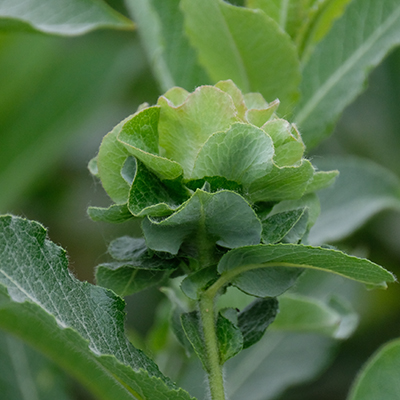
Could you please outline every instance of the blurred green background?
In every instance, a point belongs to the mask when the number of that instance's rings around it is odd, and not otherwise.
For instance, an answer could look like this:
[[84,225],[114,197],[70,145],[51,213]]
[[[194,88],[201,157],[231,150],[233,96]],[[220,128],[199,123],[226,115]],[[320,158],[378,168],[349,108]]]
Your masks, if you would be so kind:
[[[87,163],[96,154],[102,137],[143,102],[154,103],[161,92],[153,77],[136,32],[101,30],[80,37],[66,38],[26,32],[12,33],[0,32],[0,212],[20,215],[40,222],[49,229],[49,237],[66,249],[69,255],[71,271],[81,280],[93,281],[93,270],[96,265],[107,259],[107,244],[114,238],[123,234],[140,235],[140,227],[134,222],[115,226],[92,222],[85,212],[89,205],[107,206],[109,201],[100,184],[88,172]],[[368,158],[400,175],[400,50],[394,50],[370,76],[369,87],[344,113],[332,136],[310,154],[311,158],[317,159],[325,155],[351,154]],[[354,336],[340,345],[335,361],[320,377],[318,381],[288,391],[280,398],[284,400],[344,399],[351,383],[362,364],[383,343],[400,335],[400,287],[393,285],[386,291],[362,292],[355,307],[361,314],[361,324]],[[345,241],[334,245],[366,257],[399,275],[400,271],[400,214],[393,211],[383,211]],[[128,326],[143,336],[152,324],[155,306],[163,296],[153,288],[128,299]],[[73,382],[71,388],[75,399],[91,399],[90,395]],[[126,14],[122,2],[114,1],[113,6]]]

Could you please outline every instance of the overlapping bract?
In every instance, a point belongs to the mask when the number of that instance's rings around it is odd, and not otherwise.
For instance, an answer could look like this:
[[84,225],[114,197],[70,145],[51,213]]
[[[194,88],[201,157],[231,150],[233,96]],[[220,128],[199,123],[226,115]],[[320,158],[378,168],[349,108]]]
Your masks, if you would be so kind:
[[[261,243],[262,238],[271,237],[263,228],[263,221],[272,215],[282,213],[292,221],[293,215],[288,211],[302,209],[302,224],[304,228],[295,241],[300,240],[310,227],[307,209],[315,206],[313,215],[319,206],[304,196],[330,184],[338,172],[317,172],[304,156],[305,147],[295,126],[276,116],[274,112],[279,105],[278,99],[268,104],[259,93],[242,94],[231,80],[218,82],[215,86],[201,86],[192,93],[177,87],[171,89],[158,99],[157,105],[140,107],[137,112],[120,123],[103,140],[96,161],[97,167],[90,169],[99,176],[105,189],[115,204],[108,209],[92,208],[88,212],[94,219],[118,222],[134,217],[144,217],[143,228],[147,245],[154,250],[176,254],[180,251],[196,259],[201,250],[196,240],[200,233],[209,238],[209,246],[232,248]],[[300,218],[296,223],[287,222],[288,229],[279,236],[280,241],[300,222]]]

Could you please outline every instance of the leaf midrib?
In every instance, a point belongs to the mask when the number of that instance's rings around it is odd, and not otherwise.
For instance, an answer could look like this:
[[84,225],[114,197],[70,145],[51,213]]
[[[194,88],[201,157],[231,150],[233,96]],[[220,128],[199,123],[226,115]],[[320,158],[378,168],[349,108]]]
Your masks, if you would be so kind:
[[325,83],[319,87],[319,88],[297,114],[295,120],[301,126],[304,120],[308,118],[315,108],[329,92],[340,80],[370,49],[381,36],[393,25],[400,16],[400,5],[398,10],[390,15],[387,19],[384,24],[380,25],[368,39],[360,46],[358,50],[353,53],[342,66],[335,70],[335,71]]

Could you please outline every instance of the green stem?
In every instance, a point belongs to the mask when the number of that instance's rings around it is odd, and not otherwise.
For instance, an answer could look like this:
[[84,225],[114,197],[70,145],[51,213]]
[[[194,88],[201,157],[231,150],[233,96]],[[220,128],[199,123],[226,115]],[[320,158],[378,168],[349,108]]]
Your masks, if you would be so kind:
[[218,342],[216,332],[216,322],[214,307],[214,300],[215,296],[213,292],[210,293],[206,291],[201,297],[199,302],[201,319],[203,331],[206,350],[207,366],[207,370],[210,390],[211,398],[213,400],[225,400],[225,395],[222,368],[220,361]]

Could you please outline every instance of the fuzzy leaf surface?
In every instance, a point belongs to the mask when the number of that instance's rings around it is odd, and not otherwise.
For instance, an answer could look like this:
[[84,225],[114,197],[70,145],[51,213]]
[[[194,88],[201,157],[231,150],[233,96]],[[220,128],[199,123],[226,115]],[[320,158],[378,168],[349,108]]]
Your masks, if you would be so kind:
[[259,92],[269,101],[279,98],[281,102],[281,112],[285,114],[297,100],[300,75],[296,49],[289,36],[280,29],[279,25],[262,11],[233,6],[221,0],[204,0],[200,3],[187,0],[182,0],[181,5],[185,19],[185,28],[191,42],[198,52],[200,62],[215,82],[226,79],[232,79],[243,92]]
[[[153,250],[168,252],[172,254],[177,254],[182,244],[188,244],[192,251],[201,253],[202,246],[215,246],[215,243],[223,247],[232,248],[242,246],[246,243],[259,243],[261,232],[261,223],[248,203],[239,194],[228,191],[221,191],[213,194],[200,190],[196,190],[192,197],[185,203],[172,215],[158,222],[148,218],[144,220],[142,226],[147,245]],[[207,237],[208,243],[196,242],[199,231]]]
[[310,233],[308,241],[312,244],[328,243],[342,239],[352,233],[374,215],[385,209],[400,209],[400,181],[392,172],[370,161],[357,158],[327,158],[316,162],[317,166],[323,169],[334,165],[340,170],[340,174],[332,187],[322,190],[318,194],[321,205],[321,213]]
[[336,21],[332,29],[316,47],[312,55],[304,68],[303,79],[301,85],[302,98],[295,111],[294,119],[301,129],[303,139],[309,149],[316,145],[330,133],[336,121],[343,110],[362,90],[369,71],[378,64],[392,48],[400,43],[400,3],[396,0],[383,0],[378,2],[373,0],[354,0],[348,7],[340,19]]
[[316,247],[302,245],[284,244],[278,244],[274,245],[264,245],[248,246],[231,250],[222,257],[218,265],[218,272],[228,274],[240,289],[242,278],[247,285],[253,284],[256,288],[260,287],[260,277],[254,276],[253,279],[246,277],[249,273],[265,270],[269,268],[288,268],[286,269],[308,268],[321,270],[334,273],[345,277],[368,285],[371,287],[386,287],[386,282],[394,282],[395,278],[391,273],[378,265],[368,260],[347,255],[341,251]]
[[219,352],[220,360],[221,365],[225,364],[225,362],[239,353],[243,348],[243,337],[240,328],[233,324],[230,320],[219,314],[217,320],[216,329],[216,333],[218,341]]
[[133,23],[127,18],[117,12],[109,6],[104,1],[86,0],[2,0],[0,3],[0,25],[2,18],[13,23],[9,25],[14,29],[21,30],[31,29],[51,34],[66,35],[68,36],[84,34],[95,29],[103,28],[126,29],[133,29]]
[[176,388],[170,380],[162,375],[153,361],[131,345],[124,333],[124,301],[112,292],[77,280],[68,271],[65,251],[46,238],[46,231],[40,224],[11,216],[2,216],[0,222],[0,326],[23,339],[47,355],[74,375],[101,399],[135,399],[139,400],[159,398],[164,399],[190,399],[188,394]]
[[129,0],[125,3],[132,14],[137,25],[145,49],[156,77],[163,91],[166,91],[174,86],[179,86],[191,91],[201,84],[211,83],[209,78],[203,68],[199,65],[195,50],[191,47],[187,38],[184,33],[183,20],[183,16],[179,6],[179,2],[175,0]]

